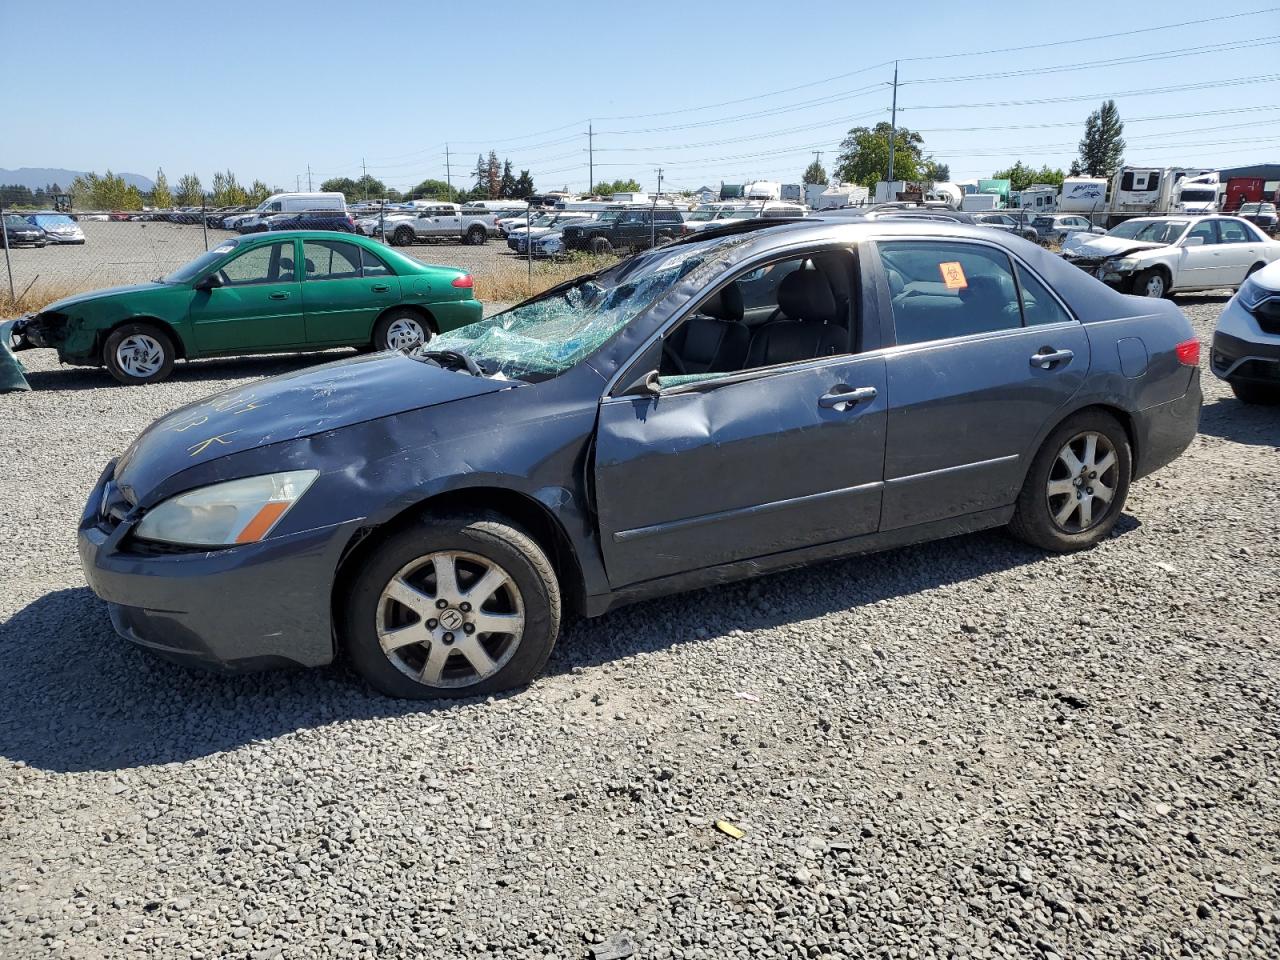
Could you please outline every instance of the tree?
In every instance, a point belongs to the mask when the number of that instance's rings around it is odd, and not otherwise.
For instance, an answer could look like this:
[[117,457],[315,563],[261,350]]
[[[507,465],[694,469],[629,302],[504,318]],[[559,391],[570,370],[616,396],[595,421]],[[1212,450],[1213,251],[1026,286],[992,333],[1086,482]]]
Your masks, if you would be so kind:
[[76,177],[71,187],[74,204],[82,208],[98,210],[140,210],[143,206],[141,192],[134,186],[126,183],[123,178],[108,170],[102,177],[93,172],[87,173]]
[[1072,177],[1079,177],[1083,175],[1083,171],[1079,159],[1073,159],[1070,166],[1067,176]]
[[485,185],[488,191],[488,199],[499,199],[501,189],[501,167],[495,151],[491,150],[486,163],[486,181]]
[[203,204],[204,197],[202,184],[198,176],[193,173],[184,175],[179,181],[175,198],[180,206],[198,206]]
[[482,193],[487,197],[488,187],[488,165],[482,153],[477,156],[477,162],[473,170],[474,184],[471,194],[477,194]]
[[1058,168],[1051,168],[1046,165],[1036,169],[1024,164],[1019,159],[1009,168],[992,173],[992,177],[996,179],[1009,179],[1011,190],[1022,190],[1033,184],[1044,184],[1060,187],[1065,176],[1062,170]]
[[0,205],[7,207],[18,205],[26,206],[33,205],[35,197],[30,189],[24,185],[12,184],[0,185]]
[[937,163],[932,160],[928,160],[925,164],[923,179],[936,183],[943,182],[950,182],[951,176],[948,164],[942,163]]
[[1093,177],[1110,177],[1122,165],[1125,142],[1122,136],[1123,126],[1114,100],[1107,100],[1087,118],[1084,136],[1079,145],[1079,163],[1084,174]]
[[512,194],[513,198],[522,199],[527,199],[533,195],[535,191],[534,183],[529,170],[523,169],[520,174],[516,179]]
[[592,195],[608,196],[615,193],[637,193],[642,191],[641,185],[633,179],[626,180],[615,180],[611,182],[599,182],[591,190]]
[[809,164],[802,175],[801,183],[806,184],[827,184],[829,179],[825,168],[816,159]]
[[435,199],[456,202],[460,195],[458,191],[447,183],[436,179],[426,179],[411,189],[404,195],[404,199]]
[[503,161],[499,185],[499,195],[501,199],[511,199],[516,197],[515,191],[516,179],[513,173],[510,160],[507,159]]
[[384,182],[366,174],[355,180],[348,177],[331,178],[322,182],[320,188],[322,192],[342,192],[349,203],[370,199],[378,199],[387,195],[388,189]]
[[262,180],[255,179],[249,189],[247,203],[255,206],[261,203],[269,197],[272,192]]
[[151,205],[158,209],[170,209],[173,205],[173,198],[168,185],[167,178],[161,167],[157,172],[151,196]]
[[[890,138],[893,128],[889,122],[880,122],[873,129],[863,126],[852,128],[842,142],[834,173],[839,180],[871,187],[878,181],[885,179],[888,168]],[[922,170],[926,162],[923,152],[924,145],[922,135],[900,126],[893,137],[895,147],[894,158],[893,179],[905,181],[922,179]]]

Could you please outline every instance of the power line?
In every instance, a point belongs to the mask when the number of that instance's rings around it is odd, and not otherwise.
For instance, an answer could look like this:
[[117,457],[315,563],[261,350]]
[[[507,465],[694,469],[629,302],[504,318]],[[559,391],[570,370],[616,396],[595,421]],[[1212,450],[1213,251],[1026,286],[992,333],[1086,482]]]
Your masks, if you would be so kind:
[[[1126,125],[1130,124],[1172,119],[1179,120],[1187,118],[1280,110],[1280,106],[1246,106],[1195,112],[1184,112],[1123,119]],[[1011,130],[1042,129],[1061,127],[1080,127],[1079,120],[1026,124],[991,126],[919,128],[915,132],[922,133],[961,132],[981,132]]]
[[1273,74],[1174,86],[1157,87],[1123,91],[1095,93],[1068,96],[1018,100],[991,101],[987,102],[918,105],[898,108],[903,110],[952,109],[971,109],[993,107],[1019,106],[1084,101],[1127,96],[1156,95],[1270,82],[1280,81],[1280,74]]

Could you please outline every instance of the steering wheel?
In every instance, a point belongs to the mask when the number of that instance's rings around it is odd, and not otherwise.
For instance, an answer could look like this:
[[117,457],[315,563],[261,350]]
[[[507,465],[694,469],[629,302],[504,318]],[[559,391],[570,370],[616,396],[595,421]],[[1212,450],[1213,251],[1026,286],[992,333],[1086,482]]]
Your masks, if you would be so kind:
[[686,375],[687,372],[682,360],[669,343],[664,341],[662,350],[663,360],[668,360],[675,369],[677,375]]

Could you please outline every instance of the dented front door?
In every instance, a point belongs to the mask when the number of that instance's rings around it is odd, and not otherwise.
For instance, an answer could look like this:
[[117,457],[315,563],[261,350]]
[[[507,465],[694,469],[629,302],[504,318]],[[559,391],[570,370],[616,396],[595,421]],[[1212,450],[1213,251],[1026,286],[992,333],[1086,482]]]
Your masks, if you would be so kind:
[[596,498],[602,546],[610,582],[617,587],[702,568],[875,533],[879,523],[885,450],[886,368],[882,356],[844,356],[767,369],[664,391],[656,396],[607,398],[601,406],[595,457]]

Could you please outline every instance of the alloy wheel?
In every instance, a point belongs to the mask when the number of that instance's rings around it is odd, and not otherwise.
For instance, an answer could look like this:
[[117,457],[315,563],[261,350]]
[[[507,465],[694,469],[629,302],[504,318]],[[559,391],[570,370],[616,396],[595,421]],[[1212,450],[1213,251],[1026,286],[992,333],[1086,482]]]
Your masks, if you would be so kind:
[[1152,298],[1163,298],[1165,289],[1165,282],[1162,275],[1158,273],[1153,273],[1148,278],[1144,290],[1145,296]]
[[131,377],[145,379],[154,375],[160,370],[164,362],[164,351],[162,345],[154,338],[146,334],[137,333],[129,336],[122,340],[116,349],[116,360],[120,368]]
[[409,317],[399,317],[388,326],[386,337],[386,349],[398,351],[410,349],[424,342],[426,338],[424,330],[419,322]]
[[1111,441],[1102,433],[1090,431],[1076,435],[1060,449],[1050,470],[1046,492],[1049,513],[1055,525],[1066,533],[1082,533],[1102,522],[1109,510],[1119,482],[1118,472],[1119,460]]
[[402,567],[382,590],[377,607],[377,636],[385,656],[401,672],[419,682],[434,687],[459,688],[477,684],[502,669],[516,653],[524,633],[525,618],[523,598],[512,576],[499,564],[476,554],[459,551],[431,552]]

